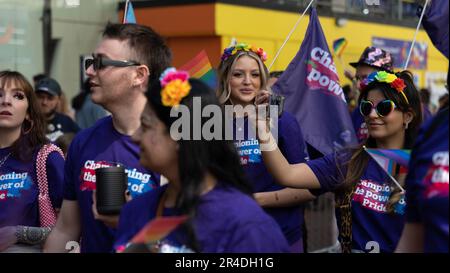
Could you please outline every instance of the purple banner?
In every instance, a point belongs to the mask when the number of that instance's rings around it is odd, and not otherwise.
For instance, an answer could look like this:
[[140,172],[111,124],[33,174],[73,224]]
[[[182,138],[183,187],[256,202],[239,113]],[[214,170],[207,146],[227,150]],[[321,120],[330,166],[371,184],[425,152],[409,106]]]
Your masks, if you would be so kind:
[[328,154],[339,148],[356,143],[356,138],[342,88],[340,87],[338,75],[315,9],[313,8],[311,12],[309,25],[303,42],[299,51],[280,78],[273,87],[274,92],[285,96],[285,110],[296,116],[304,135],[305,141],[324,154]]
[[449,1],[441,0],[443,1],[431,1],[429,8],[425,12],[422,24],[428,35],[435,46],[448,60],[449,56]]

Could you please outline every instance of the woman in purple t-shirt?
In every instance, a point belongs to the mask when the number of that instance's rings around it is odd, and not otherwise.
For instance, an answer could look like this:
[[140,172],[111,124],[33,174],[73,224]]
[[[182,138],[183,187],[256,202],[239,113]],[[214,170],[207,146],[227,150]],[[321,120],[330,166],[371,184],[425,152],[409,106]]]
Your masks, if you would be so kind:
[[[50,227],[40,227],[44,225],[51,225],[51,221],[42,223],[40,221],[38,196],[40,192],[37,184],[36,169],[36,157],[39,149],[48,142],[45,136],[44,117],[39,113],[36,98],[31,85],[21,73],[10,71],[0,71],[0,78],[0,252],[32,252],[39,251],[39,247],[45,240],[51,229]],[[62,200],[62,193],[64,158],[56,152],[51,152],[46,161],[48,188],[48,196],[54,208],[60,208]]]
[[[309,191],[301,189],[286,188],[279,185],[268,171],[262,159],[259,142],[249,123],[247,111],[255,107],[255,99],[260,90],[271,90],[268,85],[269,73],[264,63],[267,57],[263,49],[253,47],[244,43],[240,43],[224,50],[218,70],[219,81],[218,96],[221,103],[227,108],[232,109],[233,119],[233,124],[228,126],[233,128],[233,138],[238,149],[240,160],[252,188],[255,198],[265,211],[275,219],[281,228],[290,246],[292,253],[304,253],[302,229],[304,224],[304,210],[303,203],[315,198]],[[274,126],[273,132],[277,134],[278,138],[277,142],[281,152],[290,164],[304,163],[307,158],[306,147],[300,127],[294,116],[287,112],[282,110],[282,105],[278,103],[282,98],[272,93],[272,109],[270,109]],[[278,109],[274,107],[277,101]]]
[[[277,148],[272,136],[263,130],[258,130],[263,147],[263,158],[270,171],[279,182],[286,186],[318,190],[317,192],[332,191],[336,193],[337,203],[336,216],[339,227],[339,235],[343,252],[379,251],[384,252],[393,252],[398,242],[405,221],[404,212],[405,205],[403,185],[404,174],[399,171],[396,175],[400,184],[396,184],[389,177],[366,152],[364,148],[399,149],[411,149],[422,119],[419,94],[414,86],[411,73],[406,71],[394,74],[382,71],[371,73],[363,84],[361,96],[360,111],[368,125],[369,138],[357,148],[334,153],[323,158],[310,161],[305,164],[290,165],[283,157]],[[258,98],[258,102],[267,100],[266,94]],[[263,129],[265,122],[258,122],[260,128]]]
[[401,252],[449,253],[449,143],[448,139],[449,133],[449,108],[447,107],[437,113],[436,117],[428,122],[422,127],[413,150],[410,163],[410,169],[406,181],[406,197],[408,203],[406,209],[406,224],[396,251]]
[[[233,142],[225,140],[222,128],[223,112],[213,91],[199,80],[189,79],[188,73],[170,68],[164,72],[159,81],[152,83],[147,95],[148,101],[141,118],[141,127],[133,137],[140,147],[140,161],[142,165],[164,175],[169,181],[167,186],[144,194],[127,203],[121,212],[115,246],[115,250],[121,250],[132,237],[151,219],[160,216],[187,215],[190,219],[164,239],[160,251],[170,249],[170,252],[188,251],[213,253],[222,252],[287,252],[288,245],[276,222],[261,209],[251,195]],[[205,117],[205,112],[213,115]]]

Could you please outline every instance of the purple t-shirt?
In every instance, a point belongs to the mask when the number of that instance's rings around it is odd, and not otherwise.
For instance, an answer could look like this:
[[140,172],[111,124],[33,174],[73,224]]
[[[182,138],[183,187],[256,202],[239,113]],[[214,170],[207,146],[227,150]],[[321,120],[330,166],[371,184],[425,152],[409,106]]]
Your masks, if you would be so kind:
[[[419,222],[423,224],[425,233],[424,248],[424,252],[449,252],[449,144],[448,140],[449,132],[449,119],[447,110],[446,114],[438,114],[439,121],[432,120],[423,126],[416,141],[416,144],[412,152],[410,167],[406,182],[406,196],[408,203],[406,211],[407,221],[415,223]],[[428,132],[433,122],[441,122],[434,126],[434,132]]]
[[[394,183],[389,180],[390,179],[374,160],[370,159],[366,169],[357,185],[356,189],[351,201],[352,211],[352,234],[353,244],[352,248],[356,251],[371,251],[373,245],[376,249],[378,245],[380,252],[394,252],[401,235],[405,220],[405,209],[406,203],[403,197],[395,207],[395,212],[392,214],[386,212],[386,208],[391,192],[390,185]],[[345,164],[351,158],[348,153],[342,152],[328,155],[323,158],[310,161],[306,163],[314,173],[318,179],[321,186],[320,192],[335,191],[343,181],[346,174]],[[336,218],[339,228],[341,221],[340,209],[336,209]]]
[[433,117],[432,113],[431,112],[427,106],[423,104],[422,103],[422,108],[423,120],[424,124],[426,122]]
[[[23,162],[9,156],[0,169],[0,227],[20,225],[37,227],[40,226],[38,197],[39,193],[36,176],[36,161],[37,151],[33,154],[33,159],[28,162]],[[48,183],[49,196],[54,208],[61,208],[63,194],[64,164],[64,159],[60,154],[53,152],[47,157],[46,168]],[[4,159],[11,152],[10,148],[0,149],[0,160]]]
[[133,197],[153,189],[159,186],[159,176],[141,166],[139,162],[139,147],[132,141],[130,136],[122,135],[114,129],[112,122],[112,118],[109,116],[99,120],[94,126],[80,132],[75,138],[70,146],[65,167],[65,178],[64,199],[71,200],[77,200],[79,204],[81,213],[81,252],[111,252],[115,230],[108,227],[101,222],[94,219],[92,212],[92,191],[96,189],[95,178],[95,169],[102,167],[120,165],[124,166],[128,175],[128,187]]
[[[266,253],[289,252],[288,244],[276,222],[262,210],[255,200],[234,188],[223,186],[219,184],[213,190],[201,196],[193,224],[195,235],[200,252],[207,253],[250,253],[255,252]],[[120,218],[116,241],[114,245],[115,249],[125,245],[144,227],[146,223],[155,218],[156,211],[161,196],[168,186],[164,186],[140,196],[125,205],[122,211]],[[178,228],[167,236],[164,241],[177,248],[185,247],[185,234]],[[172,216],[177,215],[176,209],[165,209],[162,216]]]
[[[259,143],[251,129],[249,130],[247,117],[241,120],[237,119],[234,121],[233,128],[237,134],[235,134],[235,144],[239,153],[242,165],[246,173],[248,179],[253,188],[253,192],[266,192],[275,191],[285,188],[279,185],[268,171],[262,159]],[[290,164],[301,163],[306,162],[307,154],[306,147],[300,127],[296,119],[285,110],[278,119],[278,145],[280,150]],[[298,206],[274,208],[264,208],[264,210],[276,220],[283,232],[290,245],[302,239],[302,227],[304,220],[303,214],[305,206],[299,205]],[[239,138],[239,132],[244,134]]]

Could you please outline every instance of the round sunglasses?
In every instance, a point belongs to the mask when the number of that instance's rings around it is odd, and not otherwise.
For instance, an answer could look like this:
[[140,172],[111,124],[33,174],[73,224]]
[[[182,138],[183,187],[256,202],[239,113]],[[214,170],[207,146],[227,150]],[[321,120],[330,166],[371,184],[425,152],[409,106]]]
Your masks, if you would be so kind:
[[392,100],[385,100],[380,102],[376,105],[373,104],[373,102],[366,100],[362,100],[359,107],[360,112],[364,117],[369,116],[374,108],[376,112],[379,117],[384,117],[388,115],[396,108],[397,108],[395,104]]

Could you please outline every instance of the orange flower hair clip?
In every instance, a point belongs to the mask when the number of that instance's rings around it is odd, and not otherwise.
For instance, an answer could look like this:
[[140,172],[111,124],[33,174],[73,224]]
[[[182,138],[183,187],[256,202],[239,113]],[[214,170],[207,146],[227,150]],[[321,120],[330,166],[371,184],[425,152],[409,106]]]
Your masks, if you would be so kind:
[[161,101],[164,106],[169,107],[178,106],[183,98],[187,96],[190,92],[191,86],[188,81],[189,80],[189,76],[188,72],[184,71],[179,71],[172,67],[164,71],[160,78],[160,82],[162,87],[161,94]]

